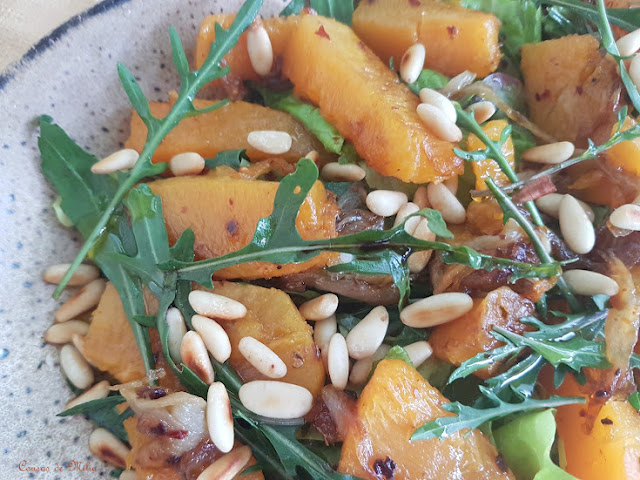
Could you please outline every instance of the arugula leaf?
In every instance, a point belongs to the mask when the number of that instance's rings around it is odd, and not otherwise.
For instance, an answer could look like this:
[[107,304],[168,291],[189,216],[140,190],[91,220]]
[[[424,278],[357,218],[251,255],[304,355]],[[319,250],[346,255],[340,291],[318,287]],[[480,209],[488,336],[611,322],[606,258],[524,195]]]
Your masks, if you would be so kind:
[[553,410],[548,409],[543,411],[526,415],[518,418],[493,431],[493,437],[498,449],[517,478],[537,480],[578,480],[553,462],[550,457],[551,449],[555,440],[556,426]]
[[637,410],[640,411],[640,392],[636,391],[629,395],[628,400],[632,407]]
[[[632,31],[640,27],[640,10],[635,8],[606,8],[605,11],[609,22],[625,30]],[[583,2],[579,0],[540,0],[540,3],[546,5],[552,5],[565,8],[569,11],[575,12],[593,23],[597,23],[599,18],[599,7],[595,5]]]
[[280,16],[285,16],[296,15],[300,13],[305,4],[305,0],[291,0],[283,10],[281,11]]
[[[367,255],[375,257],[380,250],[391,249],[406,253],[410,250],[421,250],[430,249],[442,252],[443,260],[448,263],[458,263],[470,266],[475,269],[509,269],[511,282],[521,278],[545,278],[559,274],[559,263],[536,265],[481,254],[467,247],[455,247],[443,242],[429,242],[416,239],[406,232],[403,224],[388,230],[371,230],[329,239],[303,240],[297,231],[295,220],[297,213],[309,190],[318,177],[318,169],[311,160],[303,159],[298,162],[296,172],[285,177],[281,182],[276,194],[273,213],[259,221],[252,242],[240,250],[218,257],[195,262],[170,261],[159,266],[166,271],[176,270],[179,280],[190,280],[211,287],[213,273],[225,267],[258,260],[279,263],[297,263],[306,261],[323,251],[331,250],[354,254],[363,260]],[[438,228],[435,219],[438,214],[434,211],[421,211],[416,214],[432,219],[434,228]]]
[[352,25],[352,18],[354,11],[354,0],[310,0],[310,6],[320,15],[335,19],[350,26]]
[[414,94],[419,95],[420,90],[424,88],[439,89],[443,88],[449,81],[448,77],[436,71],[428,69],[423,69],[415,82],[406,85]]
[[246,153],[246,150],[230,150],[219,152],[214,158],[205,160],[205,167],[209,169],[214,169],[219,166],[226,165],[231,167],[237,170],[247,162],[250,160]]
[[492,401],[495,406],[489,408],[479,409],[467,406],[457,402],[443,404],[442,408],[456,415],[441,417],[426,423],[412,434],[411,440],[426,440],[437,437],[446,438],[461,430],[477,428],[484,424],[512,414],[541,409],[554,408],[559,406],[577,403],[585,403],[585,397],[563,397],[553,396],[543,400],[528,398],[518,403],[509,403],[502,400],[485,387],[480,385],[479,389],[484,396]]
[[216,23],[215,32],[215,40],[212,44],[209,53],[200,69],[190,72],[182,45],[174,29],[170,33],[173,56],[181,81],[178,97],[167,115],[162,119],[157,119],[150,114],[149,105],[134,77],[123,65],[119,65],[118,70],[125,91],[135,109],[142,117],[148,128],[148,133],[145,145],[136,164],[119,185],[117,190],[111,197],[92,227],[91,231],[84,232],[85,242],[52,296],[56,299],[65,287],[77,267],[88,254],[100,237],[104,229],[122,201],[132,187],[145,177],[162,173],[167,167],[167,163],[151,164],[151,157],[164,138],[182,119],[219,108],[226,101],[218,102],[207,108],[198,110],[193,103],[196,94],[205,84],[228,73],[228,68],[221,68],[220,63],[224,56],[237,42],[242,32],[249,26],[256,16],[262,4],[262,0],[247,0],[239,10],[231,27],[227,31]]
[[105,428],[121,440],[128,443],[128,437],[123,424],[123,421],[133,416],[133,412],[129,407],[120,413],[116,407],[126,401],[121,395],[113,395],[103,398],[89,401],[78,405],[62,412],[56,415],[62,417],[76,415],[85,415],[95,424],[99,427]]
[[397,360],[401,360],[413,367],[414,366],[406,350],[402,347],[398,345],[394,345],[387,353],[384,358],[384,360],[390,359]]
[[265,88],[255,87],[263,98],[265,105],[271,108],[287,112],[302,123],[308,130],[318,138],[328,152],[340,154],[345,140],[338,130],[323,118],[319,109],[294,97],[292,91],[282,92],[275,92]]

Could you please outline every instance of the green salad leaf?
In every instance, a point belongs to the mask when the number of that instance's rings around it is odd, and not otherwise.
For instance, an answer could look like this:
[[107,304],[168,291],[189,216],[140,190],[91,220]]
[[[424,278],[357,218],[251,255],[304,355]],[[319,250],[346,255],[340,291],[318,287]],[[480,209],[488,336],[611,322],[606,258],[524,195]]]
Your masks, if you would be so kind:
[[[352,18],[354,10],[354,0],[309,0],[310,5],[318,14],[326,17],[333,18],[348,25],[352,25]],[[286,16],[299,14],[305,6],[305,0],[291,0],[279,15]]]
[[451,80],[446,76],[436,71],[429,69],[423,69],[415,82],[406,85],[414,94],[419,95],[420,90],[424,88],[437,89],[441,89]]
[[124,409],[121,413],[116,407],[126,401],[121,395],[112,395],[104,398],[88,401],[66,410],[56,415],[62,417],[77,415],[84,415],[97,426],[106,429],[112,433],[118,438],[124,442],[128,442],[128,437],[123,422],[127,419],[133,416],[133,411],[129,408]]

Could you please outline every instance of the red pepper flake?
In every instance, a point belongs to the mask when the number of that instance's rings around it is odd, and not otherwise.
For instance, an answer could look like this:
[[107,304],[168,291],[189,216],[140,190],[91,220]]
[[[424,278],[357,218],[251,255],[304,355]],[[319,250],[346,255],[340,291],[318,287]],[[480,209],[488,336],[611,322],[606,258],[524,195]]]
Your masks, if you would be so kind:
[[456,26],[455,25],[451,25],[446,27],[450,38],[453,39],[458,36],[458,30]]
[[421,6],[421,1],[419,0],[409,0],[409,5],[413,7],[417,7]]
[[172,430],[166,432],[165,435],[166,436],[170,438],[177,439],[183,439],[187,436],[189,432],[186,430]]
[[543,176],[528,183],[519,191],[515,194],[514,194],[512,198],[514,202],[520,204],[528,201],[535,200],[545,195],[556,192],[558,190],[548,176]]
[[319,36],[330,40],[330,37],[326,31],[323,25],[321,25],[317,31],[314,33]]
[[535,93],[535,97],[536,101],[541,101],[546,99],[550,97],[550,92],[547,88],[544,92],[540,93]]

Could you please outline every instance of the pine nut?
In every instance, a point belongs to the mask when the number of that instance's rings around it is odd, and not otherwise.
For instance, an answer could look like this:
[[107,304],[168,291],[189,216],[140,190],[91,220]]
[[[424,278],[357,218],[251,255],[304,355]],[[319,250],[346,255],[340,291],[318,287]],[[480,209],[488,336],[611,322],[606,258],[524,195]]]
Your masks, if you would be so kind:
[[222,456],[217,459],[203,471],[197,478],[197,480],[231,480],[237,477],[242,471],[251,459],[251,449],[247,446],[241,446]]
[[590,296],[602,294],[610,296],[616,295],[619,291],[619,287],[616,281],[605,275],[596,272],[585,270],[576,270],[565,271],[562,276],[575,293],[581,295]]
[[384,358],[391,348],[390,345],[382,344],[372,356],[358,360],[353,364],[349,378],[349,382],[354,385],[363,385],[369,377],[374,363]]
[[389,190],[373,190],[367,196],[365,202],[370,211],[377,215],[385,217],[396,215],[402,206],[408,202],[408,198],[407,195],[401,192]]
[[389,322],[389,316],[387,310],[384,306],[378,306],[371,310],[348,334],[346,338],[347,349],[350,356],[355,359],[360,359],[368,357],[374,354],[383,341],[387,331]]
[[109,395],[110,391],[110,383],[106,380],[104,380],[95,384],[90,388],[84,392],[68,402],[65,407],[65,410],[67,410],[84,403],[95,400],[105,398]]
[[436,136],[442,140],[454,143],[462,140],[462,133],[455,123],[448,119],[446,115],[438,108],[430,104],[422,103],[417,106],[416,111],[423,125],[428,129]]
[[120,480],[138,480],[138,478],[137,474],[134,470],[131,469],[127,470],[123,470],[118,478]]
[[314,341],[315,343],[321,351],[327,350],[329,344],[332,336],[337,332],[337,321],[335,315],[333,315],[325,319],[315,322],[313,327],[314,333]]
[[181,363],[181,358],[180,351],[182,340],[187,331],[183,316],[179,309],[172,307],[167,310],[165,317],[165,320],[168,326],[168,347],[171,358],[178,364]]
[[103,428],[98,428],[92,432],[89,438],[89,449],[91,453],[105,462],[117,467],[124,469],[126,468],[126,458],[129,453],[130,449],[109,431]]
[[413,197],[413,202],[421,209],[430,207],[430,204],[428,200],[427,187],[421,184],[416,190]]
[[430,88],[422,88],[419,93],[420,101],[423,103],[430,104],[439,109],[444,113],[448,120],[454,123],[457,121],[457,114],[454,105],[448,98],[437,91]]
[[[67,285],[72,287],[79,286],[83,286],[96,279],[100,276],[100,272],[98,268],[92,265],[85,264],[81,264],[73,273]],[[43,274],[43,280],[48,283],[55,284],[59,284],[71,265],[69,264],[57,264],[49,267]]]
[[63,346],[60,352],[60,365],[65,375],[73,385],[79,389],[85,389],[94,383],[94,376],[93,371],[85,359],[78,350],[77,348],[70,344],[68,344]]
[[337,162],[329,162],[322,169],[322,176],[326,181],[343,182],[354,182],[359,181],[365,178],[366,174],[365,170],[354,164],[341,164]]
[[479,124],[483,123],[490,119],[496,112],[496,107],[491,102],[487,101],[481,101],[471,105],[466,109],[469,113],[473,113],[475,121]]
[[474,81],[476,77],[475,73],[468,71],[464,71],[451,79],[440,91],[444,95],[449,98],[450,98],[458,92],[463,88],[470,84]]
[[585,254],[591,251],[595,244],[595,232],[592,224],[584,210],[577,200],[572,196],[567,194],[560,203],[559,214],[559,221],[560,229],[564,239],[569,247],[575,252],[579,254]]
[[573,143],[566,141],[562,141],[534,147],[527,150],[522,154],[522,158],[526,161],[543,164],[553,165],[561,163],[571,158],[575,150]]
[[92,281],[78,291],[63,304],[55,314],[55,322],[65,322],[88,310],[97,306],[106,287],[106,282],[102,279],[97,279]]
[[[410,254],[407,260],[407,264],[411,273],[415,274],[421,272],[427,265],[432,255],[432,250],[425,250],[423,251],[417,251]],[[428,228],[428,219],[422,218],[420,222],[412,234],[417,239],[425,241],[436,241],[436,235]]]
[[427,185],[428,199],[433,208],[439,211],[446,222],[452,224],[463,224],[466,219],[466,212],[464,207],[457,198],[447,187],[442,184],[432,184]]
[[77,334],[72,334],[71,339],[71,343],[78,351],[82,356],[90,365],[95,366],[87,357],[86,349],[85,344],[85,337]]
[[632,59],[630,64],[628,70],[629,75],[636,88],[640,88],[640,55],[634,55],[633,59]]
[[115,152],[92,165],[91,170],[93,174],[110,174],[119,171],[128,170],[134,167],[139,157],[138,152],[132,149],[123,149]]
[[416,369],[423,363],[432,355],[433,351],[430,345],[427,341],[419,341],[408,345],[407,344],[404,348],[411,360],[411,361]]
[[83,336],[87,334],[89,329],[89,324],[83,321],[77,320],[71,320],[63,323],[54,324],[44,333],[44,342],[51,344],[63,344],[71,342],[73,334],[77,334]]
[[[546,214],[557,219],[559,215],[560,204],[565,195],[557,193],[551,193],[537,199],[535,202],[541,211]],[[591,222],[596,218],[591,207],[586,203],[580,200],[578,202],[582,207],[585,213]]]
[[264,26],[254,24],[247,30],[247,52],[251,65],[256,73],[261,76],[265,76],[269,74],[272,68],[274,55],[271,40]]
[[443,181],[442,184],[455,196],[457,193],[459,180],[457,175],[448,178]]
[[[413,214],[418,212],[420,209],[415,203],[409,202],[401,206],[399,210],[396,215],[393,226],[394,227],[398,226],[401,223],[408,217]],[[409,220],[416,225],[412,228],[405,224],[405,229],[408,233],[410,229],[413,230],[421,220],[421,217],[417,216]],[[412,219],[417,219],[417,223],[415,220]]]
[[237,346],[239,350],[248,362],[262,374],[270,378],[283,378],[287,373],[287,367],[277,354],[266,345],[254,338],[248,336],[242,338]]
[[620,56],[625,57],[631,56],[637,52],[640,48],[640,29],[636,29],[620,38],[616,41],[616,45],[618,49]]
[[305,156],[305,158],[307,158],[315,163],[317,163],[319,159],[319,152],[318,152],[315,150],[310,150]]
[[331,338],[328,349],[328,366],[329,376],[334,387],[340,390],[344,390],[348,382],[349,374],[349,356],[347,344],[345,339],[340,333],[336,333]]
[[188,331],[183,338],[180,351],[182,362],[200,378],[209,385],[214,382],[215,376],[213,367],[203,340],[197,332],[193,331]]
[[216,322],[213,319],[199,315],[194,315],[191,320],[192,325],[194,329],[200,336],[206,348],[218,362],[223,363],[230,357],[232,348],[228,335],[224,329]]
[[171,158],[169,163],[171,172],[175,176],[180,176],[197,175],[201,173],[205,166],[205,160],[201,155],[195,152],[186,152],[175,155]]
[[400,76],[404,82],[411,84],[417,80],[424,67],[426,52],[424,45],[417,43],[407,49],[401,60],[399,70]]
[[269,381],[255,380],[244,384],[239,391],[239,397],[243,405],[249,410],[256,414],[271,418],[284,419],[291,419],[303,417],[310,411],[313,401],[313,397],[309,391],[305,388],[300,386],[288,383],[270,380]]
[[190,293],[188,298],[191,306],[199,315],[222,320],[236,320],[246,316],[247,310],[243,304],[235,300],[213,293],[200,290],[195,290]]
[[290,134],[282,131],[263,130],[261,131],[253,131],[248,134],[247,141],[249,145],[258,150],[267,154],[278,155],[288,152],[291,148],[293,139]]
[[217,449],[224,453],[227,453],[232,450],[234,443],[234,430],[233,419],[230,402],[226,388],[221,382],[214,382],[209,387],[207,395],[206,417],[207,425],[210,437]]
[[460,317],[469,311],[473,308],[473,300],[469,295],[457,292],[432,295],[405,307],[400,314],[401,321],[406,325],[416,328],[426,328],[445,323]]
[[623,229],[635,231],[640,230],[640,206],[635,204],[626,204],[615,209],[610,215],[609,220],[613,226]]
[[337,295],[331,293],[327,293],[307,301],[300,305],[299,310],[301,315],[308,321],[316,321],[326,319],[333,315],[337,309],[339,301]]

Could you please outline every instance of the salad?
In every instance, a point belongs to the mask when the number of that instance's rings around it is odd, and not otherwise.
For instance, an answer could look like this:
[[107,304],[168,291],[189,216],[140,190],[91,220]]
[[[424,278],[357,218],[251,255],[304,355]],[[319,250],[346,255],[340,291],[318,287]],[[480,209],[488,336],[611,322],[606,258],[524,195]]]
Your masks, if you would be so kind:
[[213,15],[202,20],[191,67],[176,30],[170,30],[173,59],[181,83],[165,102],[149,102],[129,69],[120,63],[116,69],[133,108],[129,137],[123,149],[98,159],[81,149],[50,116],[41,116],[39,144],[44,174],[58,193],[54,208],[61,223],[80,232],[85,242],[73,263],[49,266],[42,278],[56,285],[56,299],[67,287],[76,289],[57,312],[44,340],[60,346],[60,366],[76,396],[59,415],[84,415],[97,426],[88,439],[90,452],[111,465],[119,478],[178,479],[604,479],[640,479],[640,395],[633,369],[640,368],[639,327],[640,133],[635,116],[640,109],[640,18],[630,4],[583,3],[577,0],[521,0],[442,2],[433,0],[291,1],[277,18],[260,18],[261,0],[247,0],[237,13]]

